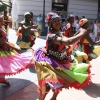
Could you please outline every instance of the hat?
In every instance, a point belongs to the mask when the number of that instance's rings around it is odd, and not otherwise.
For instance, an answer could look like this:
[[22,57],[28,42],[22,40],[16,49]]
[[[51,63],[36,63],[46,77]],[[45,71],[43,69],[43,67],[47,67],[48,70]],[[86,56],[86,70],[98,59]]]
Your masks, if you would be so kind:
[[68,17],[68,19],[73,18],[74,18],[74,15],[70,14]]
[[71,14],[70,13],[69,18],[73,18],[75,16]]
[[24,15],[25,17],[30,15],[31,16],[30,12],[26,12]]
[[83,18],[79,21],[79,25],[82,26],[89,21],[87,20],[89,19]]
[[57,13],[49,12],[47,15],[46,20],[49,24],[53,19],[58,17],[59,18],[60,18]]

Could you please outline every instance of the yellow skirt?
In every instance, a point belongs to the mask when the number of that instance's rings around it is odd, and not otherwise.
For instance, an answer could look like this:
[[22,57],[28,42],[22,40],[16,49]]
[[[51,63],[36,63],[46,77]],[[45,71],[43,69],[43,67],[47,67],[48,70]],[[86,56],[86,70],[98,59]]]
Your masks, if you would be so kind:
[[31,42],[25,42],[21,41],[19,44],[19,47],[22,48],[27,49],[25,48],[29,49],[32,48],[30,46]]

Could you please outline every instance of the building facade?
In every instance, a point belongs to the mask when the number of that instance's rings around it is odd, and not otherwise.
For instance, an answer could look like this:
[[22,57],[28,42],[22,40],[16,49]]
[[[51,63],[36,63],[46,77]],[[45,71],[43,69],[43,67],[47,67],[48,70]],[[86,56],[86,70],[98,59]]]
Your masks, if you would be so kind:
[[[91,19],[95,19],[97,18],[98,10],[98,0],[45,0],[45,15],[46,14],[51,11],[59,12],[64,19],[66,17],[70,14],[78,15],[81,19],[82,16],[86,16],[86,18]],[[17,0],[18,10],[19,20],[21,19],[21,15],[22,17],[26,11],[29,11],[33,12],[35,17],[39,16],[38,15],[43,13],[43,2],[44,0]],[[61,8],[61,11],[60,8],[61,7],[56,7],[59,6],[65,6],[63,7],[64,9]],[[12,1],[13,3],[13,0]]]
[[[67,18],[67,17],[69,14],[78,15],[80,19],[83,15],[84,16],[89,19],[92,20],[97,19],[98,13],[98,0],[45,0],[45,14],[46,14],[51,11],[58,12],[60,13],[58,14],[60,14],[62,18]],[[22,19],[23,21],[24,16],[23,16],[25,12],[29,11],[32,12],[33,12],[34,16],[34,20],[36,20],[36,18],[39,14],[43,14],[43,4],[44,0],[16,0],[17,4],[19,18],[18,16],[18,24]],[[13,0],[5,0],[3,0],[8,2],[11,1],[13,4]]]

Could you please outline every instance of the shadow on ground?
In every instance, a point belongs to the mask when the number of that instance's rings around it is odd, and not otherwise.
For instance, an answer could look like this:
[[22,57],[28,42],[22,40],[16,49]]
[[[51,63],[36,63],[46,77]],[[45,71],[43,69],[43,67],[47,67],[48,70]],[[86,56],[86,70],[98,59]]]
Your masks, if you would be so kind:
[[33,98],[32,100],[36,100],[37,99],[39,94],[37,92],[37,85],[36,84],[31,82],[32,81],[22,79],[10,78],[6,79],[10,82],[10,86],[7,86],[3,84],[0,84],[0,100],[22,100],[22,98],[25,98],[23,100],[31,100],[29,99],[25,99],[26,98],[31,94]]
[[86,93],[88,95],[94,98],[96,98],[100,97],[100,84],[93,83],[89,83],[91,84],[89,85],[83,89]]

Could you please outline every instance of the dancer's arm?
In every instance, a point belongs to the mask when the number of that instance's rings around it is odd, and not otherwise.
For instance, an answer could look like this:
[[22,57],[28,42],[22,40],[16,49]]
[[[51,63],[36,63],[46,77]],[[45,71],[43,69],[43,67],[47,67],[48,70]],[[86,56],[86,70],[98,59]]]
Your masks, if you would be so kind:
[[18,48],[14,47],[7,42],[2,38],[0,38],[0,43],[6,46],[6,47],[10,49],[10,48],[13,49],[18,52],[21,53],[21,50]]
[[89,34],[85,34],[84,38],[92,45],[96,45],[100,44],[100,41],[98,41],[94,42],[90,37]]
[[55,44],[62,45],[60,44],[65,45],[67,45],[65,46],[71,45],[75,43],[79,40],[81,39],[79,38],[81,38],[88,32],[86,30],[82,30],[81,32],[80,30],[80,33],[74,36],[69,38],[65,37],[57,37],[54,41]]

